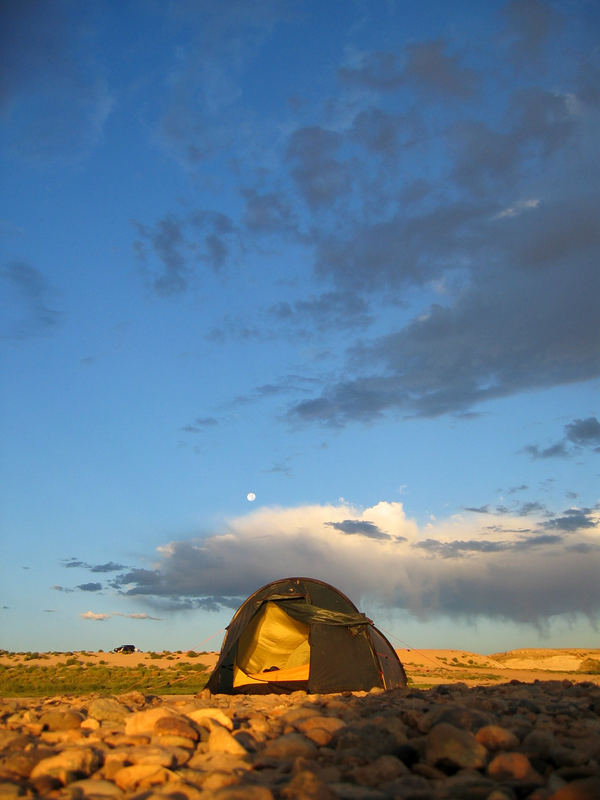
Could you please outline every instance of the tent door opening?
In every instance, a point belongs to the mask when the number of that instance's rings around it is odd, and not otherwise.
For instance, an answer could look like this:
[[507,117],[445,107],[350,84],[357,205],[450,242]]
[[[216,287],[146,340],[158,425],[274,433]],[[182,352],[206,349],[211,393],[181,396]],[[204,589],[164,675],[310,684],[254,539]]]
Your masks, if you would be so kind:
[[289,616],[277,602],[265,602],[240,637],[234,665],[233,688],[255,683],[261,683],[277,681],[297,681],[308,680],[310,665],[309,626]]

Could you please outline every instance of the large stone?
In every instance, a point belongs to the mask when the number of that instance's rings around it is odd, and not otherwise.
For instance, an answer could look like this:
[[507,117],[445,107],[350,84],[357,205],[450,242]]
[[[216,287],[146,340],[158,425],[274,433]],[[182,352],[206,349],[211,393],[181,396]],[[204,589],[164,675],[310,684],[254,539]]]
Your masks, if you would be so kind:
[[443,722],[434,726],[430,731],[427,737],[426,748],[426,758],[429,763],[444,769],[454,770],[462,768],[480,769],[485,765],[487,754],[485,747],[479,743],[469,731],[458,728],[448,723]]
[[44,712],[41,716],[39,721],[44,730],[57,731],[63,731],[76,729],[80,728],[81,724],[85,718],[83,714],[75,710],[67,709],[69,710],[52,710]]
[[297,757],[305,757],[310,758],[315,756],[317,751],[314,743],[302,734],[296,733],[289,733],[272,740],[268,742],[262,754],[265,758],[286,759],[293,759]]
[[97,698],[91,701],[87,709],[88,717],[101,721],[113,721],[119,723],[123,722],[130,714],[129,709],[114,698],[106,697],[104,698]]
[[210,733],[208,740],[208,748],[209,752],[218,752],[241,756],[246,754],[244,747],[227,729],[215,724]]
[[194,743],[199,739],[199,735],[196,729],[185,718],[178,716],[166,716],[158,719],[155,723],[153,729],[153,735],[159,737],[165,737],[181,739],[186,744],[193,747]]
[[292,779],[288,785],[283,788],[280,792],[281,797],[285,800],[337,800],[338,795],[334,793],[324,781],[312,771],[304,770],[296,774]]
[[450,705],[436,708],[431,711],[423,717],[420,724],[420,728],[423,733],[427,733],[432,727],[443,722],[452,725],[457,728],[469,730],[475,732],[480,728],[494,723],[494,719],[491,714],[468,707],[457,705]]
[[394,734],[386,729],[376,725],[370,724],[359,725],[351,724],[339,730],[334,737],[336,749],[340,754],[350,757],[358,757],[366,762],[371,761],[382,755],[394,754],[399,746]]
[[78,800],[82,797],[92,797],[96,800],[103,798],[119,798],[123,796],[123,791],[111,781],[100,779],[90,778],[73,782],[68,785],[68,790],[74,800]]
[[274,800],[274,795],[268,787],[257,785],[239,785],[235,786],[229,786],[214,790],[202,792],[202,800]]
[[529,759],[525,754],[517,752],[502,752],[497,754],[489,764],[487,770],[489,775],[499,781],[506,780],[516,780],[524,782],[528,784],[540,784],[544,781],[541,776],[534,768]]
[[179,779],[175,772],[169,770],[162,766],[150,764],[138,764],[124,767],[117,772],[114,778],[115,783],[122,789],[126,791],[149,789],[155,786],[161,786],[167,783],[179,781]]
[[519,745],[518,737],[511,731],[503,727],[496,725],[488,725],[479,729],[475,735],[476,740],[488,750],[492,752],[502,750],[515,750]]
[[318,715],[314,715],[309,717],[302,719],[296,723],[296,728],[312,741],[318,746],[324,746],[329,744],[332,740],[335,733],[347,724],[338,718]]
[[390,755],[383,755],[371,763],[356,768],[352,771],[352,775],[356,783],[365,786],[377,786],[383,783],[387,783],[410,773],[404,763],[394,756]]
[[598,800],[600,797],[600,776],[596,776],[577,780],[568,783],[552,794],[549,800]]
[[136,712],[128,716],[125,720],[125,732],[127,735],[146,734],[152,734],[155,725],[157,721],[165,717],[175,715],[173,711],[167,707],[161,706]]
[[41,776],[50,776],[58,779],[61,783],[65,784],[82,777],[87,777],[100,766],[102,759],[101,753],[93,748],[85,747],[67,748],[56,755],[41,760],[32,770],[30,776],[32,781]]
[[234,728],[232,719],[225,714],[220,708],[199,708],[184,712],[186,713],[184,714],[196,723],[202,725],[212,721],[216,722],[231,731]]

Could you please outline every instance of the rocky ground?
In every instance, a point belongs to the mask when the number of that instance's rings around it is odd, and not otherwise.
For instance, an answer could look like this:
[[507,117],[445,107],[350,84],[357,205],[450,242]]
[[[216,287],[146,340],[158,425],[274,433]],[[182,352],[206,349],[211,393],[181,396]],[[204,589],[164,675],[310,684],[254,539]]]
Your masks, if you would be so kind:
[[598,800],[600,796],[600,687],[594,683],[557,680],[473,687],[458,683],[430,688],[324,695],[210,696],[206,691],[195,697],[149,697],[139,693],[107,698],[93,697],[0,700],[0,797],[91,798],[198,800],[427,800]]

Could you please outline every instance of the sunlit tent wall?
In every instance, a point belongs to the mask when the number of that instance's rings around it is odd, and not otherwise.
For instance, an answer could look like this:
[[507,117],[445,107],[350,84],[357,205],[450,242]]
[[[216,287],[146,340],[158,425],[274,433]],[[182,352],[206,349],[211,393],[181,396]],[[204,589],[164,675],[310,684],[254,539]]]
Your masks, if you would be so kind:
[[387,689],[406,685],[407,681],[404,669],[389,641],[347,597],[327,583],[311,578],[287,578],[268,584],[251,595],[239,608],[229,624],[218,661],[207,683],[207,688],[214,693],[286,693],[300,689],[312,692],[330,692],[368,690],[375,687]]

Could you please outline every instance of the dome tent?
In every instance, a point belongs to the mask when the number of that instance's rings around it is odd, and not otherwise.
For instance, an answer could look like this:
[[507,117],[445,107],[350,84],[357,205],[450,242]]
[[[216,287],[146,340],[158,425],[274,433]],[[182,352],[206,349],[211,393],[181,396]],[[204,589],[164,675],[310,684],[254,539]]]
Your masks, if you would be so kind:
[[406,673],[391,644],[364,614],[341,592],[325,582],[309,578],[286,578],[266,585],[247,598],[234,615],[228,627],[218,660],[206,686],[212,693],[287,693],[298,690],[321,693],[366,690],[376,687],[387,689],[407,685]]

